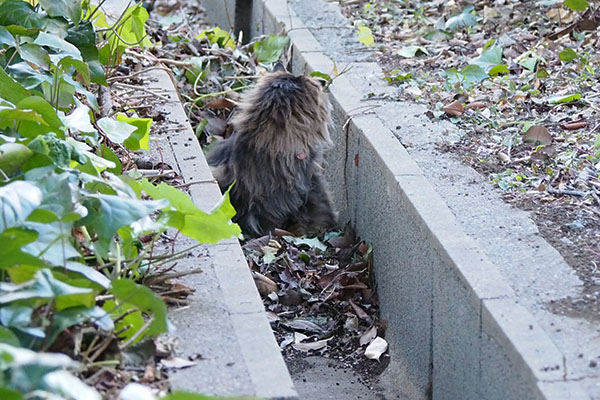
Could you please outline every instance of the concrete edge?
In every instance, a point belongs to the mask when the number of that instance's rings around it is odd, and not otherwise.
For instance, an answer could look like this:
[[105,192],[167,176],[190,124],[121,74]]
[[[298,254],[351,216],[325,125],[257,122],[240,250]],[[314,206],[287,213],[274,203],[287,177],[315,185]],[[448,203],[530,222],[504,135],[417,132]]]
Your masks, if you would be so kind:
[[[253,384],[256,397],[272,399],[297,399],[297,394],[278,345],[275,340],[260,297],[256,288],[238,239],[228,239],[213,245],[207,245],[217,277],[241,350],[246,369]],[[179,96],[169,73],[163,70],[153,70],[143,75],[156,81],[155,85],[166,92],[171,101],[159,107],[168,113],[170,120],[180,128],[178,139],[168,138],[185,183],[189,183],[190,195],[195,204],[202,209],[210,210],[222,196],[217,183],[212,175],[203,153],[179,100]],[[173,382],[175,388],[183,382]]]
[[[539,398],[554,399],[564,399],[567,392],[571,399],[589,398],[576,381],[565,380],[566,373],[563,356],[551,339],[539,326],[531,314],[522,306],[516,303],[514,292],[504,280],[497,267],[492,264],[472,239],[468,238],[447,207],[402,145],[389,132],[376,117],[366,118],[351,118],[361,135],[361,139],[369,141],[376,151],[384,167],[380,173],[393,176],[399,189],[411,202],[418,216],[423,229],[427,230],[436,241],[432,245],[437,248],[452,266],[470,291],[471,299],[479,305],[481,310],[481,329],[496,338],[508,356],[520,369],[521,374],[526,377],[526,382]],[[306,73],[317,71],[328,73],[333,70],[333,61],[320,50],[321,45],[304,25],[294,26],[295,32],[291,35],[294,70]],[[345,76],[339,76],[331,87],[332,102],[346,118],[353,117],[362,106],[359,94]],[[278,33],[290,25],[290,14],[286,0],[257,0],[262,7],[264,33]],[[414,191],[413,187],[418,187],[418,192]]]

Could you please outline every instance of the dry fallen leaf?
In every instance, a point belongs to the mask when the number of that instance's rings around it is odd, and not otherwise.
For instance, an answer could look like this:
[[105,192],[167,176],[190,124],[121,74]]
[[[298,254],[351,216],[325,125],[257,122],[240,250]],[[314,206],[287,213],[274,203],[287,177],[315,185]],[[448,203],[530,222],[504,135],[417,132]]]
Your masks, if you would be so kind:
[[444,111],[447,115],[457,117],[459,117],[464,113],[465,109],[461,103],[456,100],[451,103],[442,107],[442,111]]
[[377,327],[373,326],[364,333],[359,340],[360,345],[363,346],[369,344],[377,335]]
[[256,286],[261,296],[266,296],[270,293],[278,291],[278,286],[274,281],[267,277],[257,272],[252,272],[254,280]]
[[370,359],[374,359],[378,361],[382,355],[387,351],[388,345],[387,341],[380,337],[376,337],[367,347],[365,351],[365,356]]
[[295,332],[294,337],[294,342],[292,345],[293,348],[297,350],[307,352],[313,350],[320,350],[326,347],[328,341],[332,338],[320,340],[312,342],[305,342],[303,341],[309,338],[307,336],[297,332]]
[[167,359],[163,359],[160,363],[166,368],[180,369],[189,367],[194,365],[197,363],[182,358],[176,357],[172,357],[174,358]]
[[486,5],[483,10],[484,22],[484,23],[490,20],[499,16],[500,16],[500,13],[496,10]]
[[232,109],[236,106],[235,105],[232,101],[226,98],[222,98],[220,99],[214,100],[206,104],[206,107],[213,109]]
[[577,120],[579,121],[574,121],[560,125],[561,128],[567,130],[575,130],[583,128],[587,126],[588,125],[586,120]]
[[537,146],[538,145],[547,145],[553,142],[553,138],[545,127],[540,125],[535,125],[530,127],[524,136],[523,140],[528,143],[532,143]]
[[487,104],[483,102],[479,101],[474,101],[476,102],[472,102],[465,105],[464,109],[478,109],[487,108]]

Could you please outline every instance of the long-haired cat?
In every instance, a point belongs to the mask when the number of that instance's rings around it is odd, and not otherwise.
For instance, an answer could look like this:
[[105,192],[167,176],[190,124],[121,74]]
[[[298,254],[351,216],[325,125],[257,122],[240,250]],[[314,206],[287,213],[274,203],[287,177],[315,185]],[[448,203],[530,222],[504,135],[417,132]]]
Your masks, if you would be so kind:
[[318,81],[310,77],[298,76],[286,72],[279,63],[273,71],[261,78],[253,89],[244,95],[230,122],[234,129],[232,136],[218,144],[209,155],[208,161],[221,188],[226,189],[235,182],[230,194],[232,203],[237,212],[233,220],[239,224],[247,236],[258,236],[266,234],[275,228],[289,229],[297,233],[313,233],[336,226],[336,217],[322,171],[323,151],[331,145],[328,129],[330,106],[327,96]]

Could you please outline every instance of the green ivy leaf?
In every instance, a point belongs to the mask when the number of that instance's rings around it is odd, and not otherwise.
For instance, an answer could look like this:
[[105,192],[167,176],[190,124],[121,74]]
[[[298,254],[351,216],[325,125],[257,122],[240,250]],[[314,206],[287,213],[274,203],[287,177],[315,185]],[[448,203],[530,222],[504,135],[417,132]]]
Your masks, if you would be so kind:
[[49,72],[45,72],[41,70],[36,70],[25,61],[17,63],[11,64],[7,69],[13,79],[14,79],[20,84],[22,88],[29,90],[38,88],[42,82],[52,83],[52,77]]
[[576,11],[585,11],[589,6],[589,2],[586,0],[565,0],[563,4],[570,9]]
[[4,45],[8,45],[10,47],[15,47],[16,43],[14,36],[3,26],[0,26],[0,46]]
[[488,72],[494,67],[502,63],[502,48],[499,46],[492,46],[483,51],[482,54],[469,62],[470,65],[475,65],[479,66],[487,72]]
[[66,56],[70,56],[74,59],[81,60],[82,58],[79,49],[72,44],[57,36],[49,34],[45,32],[39,32],[37,37],[33,43],[40,46],[46,46],[52,48],[61,52],[62,57]]
[[42,192],[38,187],[31,183],[24,181],[15,181],[0,188],[0,233],[9,228],[17,225],[21,223],[28,217],[31,212],[41,204],[42,198]]
[[187,61],[193,65],[187,68],[186,69],[185,75],[189,83],[194,84],[197,80],[200,82],[204,81],[210,72],[210,63],[206,63],[206,67],[204,64],[207,58],[203,57],[192,57]]
[[469,5],[459,14],[453,16],[448,19],[445,24],[446,29],[453,31],[476,25],[477,23],[477,16],[473,13],[474,7],[471,5]]
[[314,71],[309,75],[312,77],[319,78],[324,80],[328,82],[330,82],[332,79],[330,75],[318,71]]
[[104,144],[101,144],[101,155],[104,159],[114,162],[115,166],[111,168],[108,168],[108,171],[117,175],[119,175],[123,172],[122,169],[122,164],[118,156],[114,153],[112,149]]
[[150,128],[152,124],[152,118],[130,118],[122,114],[117,114],[117,120],[124,122],[136,128],[123,143],[127,148],[134,151],[142,149],[149,150],[149,138]]
[[407,46],[403,47],[397,51],[397,54],[405,58],[412,58],[418,55],[422,54],[429,55],[428,51],[423,47],[421,46],[412,45],[414,46]]
[[[11,176],[20,170],[23,165],[33,154],[33,153],[28,147],[18,143],[5,143],[0,146],[0,170],[7,176]],[[0,205],[0,209],[2,209],[3,205]],[[0,114],[0,119],[3,117]],[[0,188],[1,191],[4,188]],[[1,222],[0,226],[2,226]]]
[[227,48],[235,49],[235,41],[231,37],[228,32],[217,27],[208,30],[204,30],[195,37],[200,40],[206,39],[212,44],[216,44],[222,48]]
[[124,303],[132,305],[138,308],[152,318],[152,322],[149,325],[144,334],[140,336],[136,342],[143,337],[155,336],[159,334],[167,331],[166,306],[164,302],[146,286],[137,284],[128,279],[118,279],[113,282],[109,292],[113,294],[119,303]]
[[[0,327],[0,343],[8,344],[13,346],[20,347],[20,342],[16,335],[10,330],[1,326]],[[8,394],[4,391],[9,389],[4,388],[0,388],[0,398],[8,400],[19,399],[19,397],[11,397],[9,392]],[[20,399],[24,399],[21,396]]]
[[53,107],[45,100],[39,96],[30,96],[18,102],[16,106],[21,109],[29,109],[34,111],[42,117],[45,124],[47,124],[49,127],[58,132],[62,132],[62,123],[57,113],[57,110]]
[[42,29],[45,25],[45,18],[40,14],[38,14],[28,2],[20,0],[7,0],[0,4],[0,24],[5,26],[14,25],[20,26],[26,28],[35,28]]
[[111,318],[107,312],[101,308],[95,306],[93,307],[88,307],[78,306],[64,309],[55,313],[52,320],[52,324],[48,330],[47,330],[44,349],[52,345],[57,336],[64,330],[75,325],[83,323],[90,320],[101,329],[105,331],[110,331],[114,329],[114,324]]
[[8,283],[2,283],[0,286],[3,290],[0,293],[0,304],[7,304],[15,301],[36,298],[55,298],[59,296],[74,295],[79,294],[90,293],[92,289],[78,287],[67,284],[54,278],[49,269],[44,269],[37,272],[34,279],[19,285]]
[[477,83],[482,81],[488,78],[489,76],[481,66],[475,65],[466,65],[460,72],[468,82]]
[[507,65],[505,64],[498,64],[490,69],[487,73],[491,76],[496,76],[502,74],[507,74],[510,72]]
[[325,252],[328,247],[317,238],[309,238],[289,236],[282,236],[283,239],[298,246],[304,245],[313,248],[320,250],[321,252]]
[[226,238],[236,237],[240,235],[241,230],[237,224],[231,224],[230,219],[235,215],[235,211],[229,200],[229,191],[227,191],[220,201],[211,212],[206,213],[198,208],[187,194],[175,188],[164,183],[155,186],[146,179],[143,179],[141,183],[135,182],[130,182],[130,185],[137,186],[154,199],[167,199],[169,203],[175,210],[165,211],[168,218],[168,225],[180,230],[184,234],[200,242],[207,243],[215,243]]
[[358,40],[364,45],[368,47],[372,47],[376,44],[375,43],[374,37],[370,28],[366,26],[359,26],[358,29]]
[[67,270],[79,274],[83,276],[88,280],[102,287],[103,288],[108,289],[111,281],[104,275],[93,268],[89,266],[73,261],[68,261],[64,267]]
[[15,104],[27,97],[29,97],[29,94],[26,89],[7,74],[4,70],[4,68],[0,68],[0,97],[9,101],[14,104]]
[[44,266],[43,261],[29,254],[22,251],[21,247],[34,241],[37,239],[38,235],[36,231],[20,227],[15,227],[4,230],[6,231],[0,233],[0,243],[4,243],[0,248],[0,269],[3,269],[17,265],[31,265],[39,267]]
[[526,69],[532,72],[534,72],[539,61],[541,61],[541,57],[530,54],[529,55],[519,60],[518,63],[520,65]]
[[558,54],[561,61],[568,63],[572,61],[578,57],[577,53],[572,49],[570,48],[566,48]]
[[116,120],[112,118],[105,117],[98,120],[97,124],[104,132],[112,142],[121,144],[131,136],[138,128],[123,121]]
[[278,61],[282,53],[286,47],[289,42],[289,37],[283,36],[271,35],[266,38],[258,42],[254,43],[253,50],[257,58],[258,62],[268,64],[272,64]]
[[50,58],[47,51],[39,45],[33,44],[24,44],[18,47],[19,54],[23,60],[42,68],[48,71],[50,64]]
[[72,223],[65,223],[60,221],[49,223],[41,223],[29,221],[24,224],[27,228],[35,230],[39,235],[37,240],[23,247],[23,251],[40,258],[52,265],[56,265],[63,266],[69,259],[81,257],[79,253],[73,246],[71,233]]
[[576,93],[577,94],[551,96],[547,98],[547,102],[554,105],[559,104],[567,103],[580,100],[582,96],[581,95],[580,93]]
[[168,202],[164,200],[150,201],[146,201],[110,195],[95,194],[93,195],[88,195],[83,204],[88,209],[89,213],[81,222],[96,232],[98,236],[97,247],[101,255],[106,256],[109,244],[120,227],[129,225],[149,215],[153,212],[167,206]]
[[82,77],[85,84],[90,84],[90,69],[86,63],[78,59],[76,59],[71,56],[66,56],[68,57],[64,57],[58,62],[57,67],[68,73],[72,72],[67,68],[73,67],[80,75]]
[[112,300],[109,300],[104,303],[103,308],[106,311],[111,315],[113,319],[118,320],[115,324],[115,329],[120,332],[118,336],[120,340],[125,341],[131,338],[138,331],[142,328],[145,322],[143,315],[139,309],[133,305],[125,302],[120,301],[118,303]]
[[49,16],[54,17],[67,17],[76,25],[78,24],[81,18],[82,9],[81,8],[81,0],[38,0],[43,9],[47,12]]

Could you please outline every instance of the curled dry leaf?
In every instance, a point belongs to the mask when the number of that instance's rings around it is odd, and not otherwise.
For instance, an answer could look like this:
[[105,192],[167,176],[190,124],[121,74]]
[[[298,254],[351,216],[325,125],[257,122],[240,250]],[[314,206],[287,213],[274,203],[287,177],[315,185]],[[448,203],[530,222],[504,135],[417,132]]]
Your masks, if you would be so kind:
[[480,109],[487,108],[487,104],[483,102],[479,101],[475,101],[468,104],[464,107],[466,110],[471,109]]
[[503,162],[505,162],[507,163],[511,161],[510,157],[507,154],[500,152],[497,155],[498,159]]
[[524,142],[532,143],[537,146],[540,145],[547,145],[553,142],[553,137],[544,126],[540,125],[535,125],[530,127],[523,137]]
[[206,107],[213,109],[225,109],[230,110],[234,108],[235,107],[235,103],[234,103],[230,100],[226,98],[219,98],[221,99],[214,100],[206,104]]
[[387,352],[388,344],[386,340],[380,337],[376,337],[369,345],[365,350],[365,356],[370,359],[374,359],[378,361],[383,353]]
[[310,321],[302,319],[296,319],[291,321],[285,322],[281,322],[281,326],[282,325],[286,327],[295,331],[302,331],[310,333],[321,334],[325,332],[320,326]]
[[320,350],[326,348],[327,344],[330,339],[322,339],[324,340],[320,340],[312,342],[299,342],[295,340],[293,344],[292,345],[293,348],[299,351],[304,351],[304,352]]
[[196,363],[192,361],[185,359],[177,357],[172,357],[174,358],[160,360],[163,367],[167,368],[178,369],[186,368],[195,365]]
[[568,130],[575,130],[583,128],[587,126],[588,124],[586,120],[581,120],[577,121],[572,121],[568,123],[562,124],[559,126],[563,129]]
[[259,292],[262,297],[266,296],[270,293],[278,291],[278,286],[274,281],[267,277],[257,272],[252,272],[253,278],[256,286]]
[[377,327],[373,326],[369,329],[360,337],[359,342],[361,346],[362,346],[369,344],[376,336],[377,338]]
[[455,117],[459,117],[464,113],[465,109],[461,103],[456,100],[451,103],[442,107],[442,111],[444,111],[447,115]]

